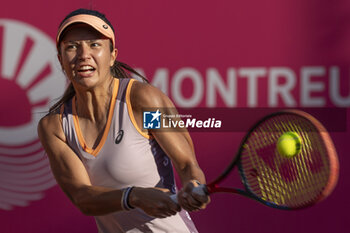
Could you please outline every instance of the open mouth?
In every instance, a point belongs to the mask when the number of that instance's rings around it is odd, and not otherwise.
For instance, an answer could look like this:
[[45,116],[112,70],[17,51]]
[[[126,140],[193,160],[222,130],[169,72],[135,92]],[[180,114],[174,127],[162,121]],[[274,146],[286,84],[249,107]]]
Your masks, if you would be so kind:
[[87,66],[81,66],[78,70],[77,69],[78,73],[83,74],[90,74],[96,70],[94,67],[86,65]]

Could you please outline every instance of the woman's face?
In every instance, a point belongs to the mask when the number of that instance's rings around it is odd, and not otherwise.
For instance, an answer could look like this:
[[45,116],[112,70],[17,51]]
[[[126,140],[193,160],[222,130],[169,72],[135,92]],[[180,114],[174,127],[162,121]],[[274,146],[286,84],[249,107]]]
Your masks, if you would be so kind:
[[91,88],[96,86],[111,78],[110,68],[114,63],[118,50],[110,51],[110,40],[91,27],[85,24],[76,24],[69,27],[63,37],[60,43],[59,60],[67,76],[72,82],[74,86],[79,85],[86,88]]

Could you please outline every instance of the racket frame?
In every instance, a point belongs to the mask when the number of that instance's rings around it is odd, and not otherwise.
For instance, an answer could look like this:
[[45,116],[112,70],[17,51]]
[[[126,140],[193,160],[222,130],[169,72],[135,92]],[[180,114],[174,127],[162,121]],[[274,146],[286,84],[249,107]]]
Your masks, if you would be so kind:
[[[234,158],[226,168],[216,179],[205,185],[205,189],[204,192],[208,194],[217,193],[233,193],[245,196],[258,201],[263,204],[271,207],[283,210],[290,210],[303,209],[311,206],[325,199],[334,189],[336,185],[338,179],[339,169],[339,163],[334,145],[331,138],[327,131],[321,123],[315,118],[311,115],[303,111],[294,109],[292,110],[285,110],[272,113],[262,118],[256,123],[250,129],[243,139],[237,152]],[[291,207],[282,205],[278,205],[274,203],[266,201],[256,195],[252,192],[247,184],[240,161],[242,151],[243,147],[253,131],[263,122],[270,118],[282,114],[294,114],[302,117],[308,120],[313,124],[320,135],[327,151],[329,159],[330,165],[330,173],[329,178],[327,184],[324,189],[320,194],[315,200],[315,201],[299,207]],[[234,169],[235,166],[237,166],[243,184],[245,188],[245,190],[234,188],[224,187],[220,187],[218,184],[222,182]]]

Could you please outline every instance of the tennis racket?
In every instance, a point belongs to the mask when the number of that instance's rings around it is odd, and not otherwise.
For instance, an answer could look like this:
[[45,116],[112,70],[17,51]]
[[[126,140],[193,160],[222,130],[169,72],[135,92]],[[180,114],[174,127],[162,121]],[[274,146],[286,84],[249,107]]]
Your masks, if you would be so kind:
[[[255,124],[250,130],[243,140],[237,154],[230,164],[222,174],[208,184],[195,187],[193,191],[202,195],[208,195],[219,192],[240,194],[258,201],[270,207],[287,210],[292,210],[304,208],[311,206],[321,201],[331,194],[337,182],[339,170],[337,154],[333,143],[330,136],[321,123],[312,116],[302,111],[296,110],[287,110],[268,115]],[[285,132],[293,132],[297,133],[301,140],[301,145],[300,152],[296,155],[292,157],[287,157],[279,153],[277,147],[277,141]],[[236,166],[244,187],[243,189],[219,186],[230,175]],[[177,195],[172,195],[172,199],[177,202]]]

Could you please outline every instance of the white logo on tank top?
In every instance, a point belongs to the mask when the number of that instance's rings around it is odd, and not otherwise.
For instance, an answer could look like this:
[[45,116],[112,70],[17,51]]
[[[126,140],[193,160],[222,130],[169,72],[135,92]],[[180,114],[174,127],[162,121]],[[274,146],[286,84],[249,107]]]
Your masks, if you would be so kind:
[[164,157],[163,164],[165,167],[169,164],[169,159],[166,157]]
[[56,57],[57,52],[53,40],[42,32],[32,26],[20,21],[0,18],[0,107],[2,111],[0,115],[0,209],[10,210],[17,206],[28,206],[31,201],[43,199],[43,192],[56,184],[50,170],[48,160],[44,153],[38,138],[36,128],[39,120],[48,110],[50,104],[63,93],[66,83],[66,79],[63,75]]

